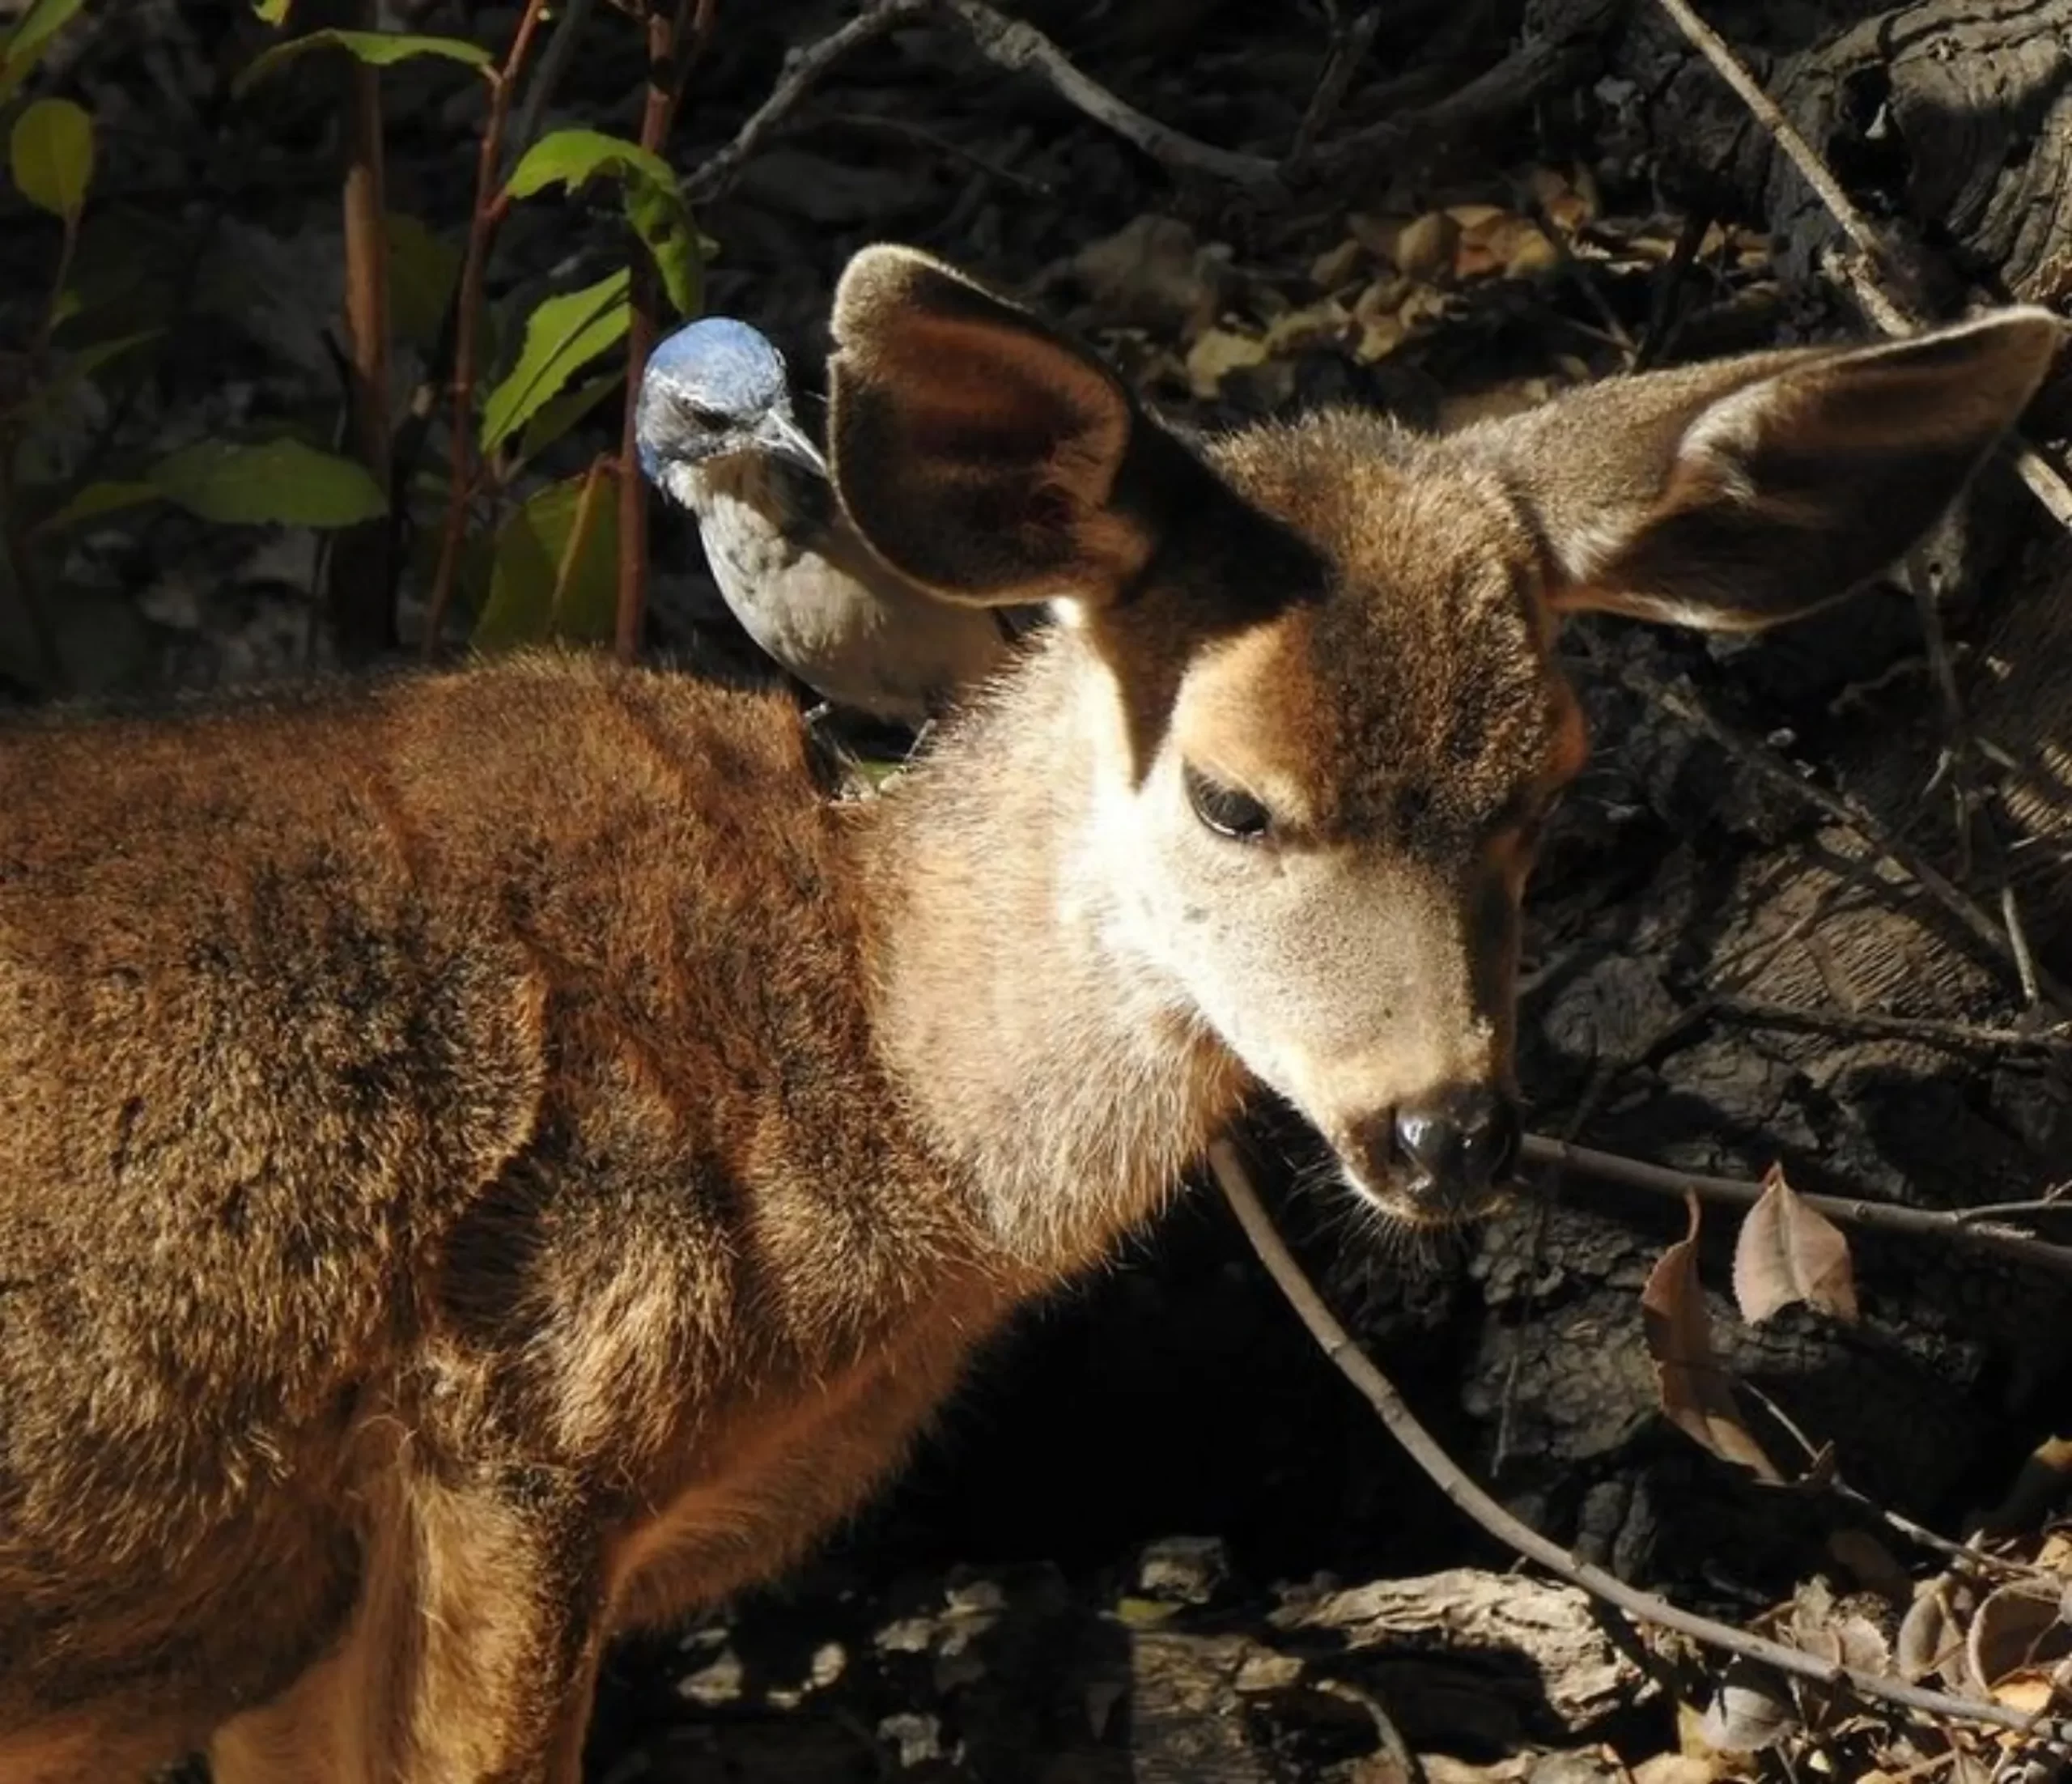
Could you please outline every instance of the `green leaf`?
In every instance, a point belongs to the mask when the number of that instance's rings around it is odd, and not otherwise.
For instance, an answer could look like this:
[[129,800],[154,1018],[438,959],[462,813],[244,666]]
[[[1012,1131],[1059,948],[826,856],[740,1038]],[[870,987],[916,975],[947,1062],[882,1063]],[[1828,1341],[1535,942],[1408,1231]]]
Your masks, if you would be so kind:
[[525,426],[516,455],[520,463],[529,462],[582,422],[604,399],[624,386],[623,370],[605,373],[579,385],[566,389],[541,406]]
[[80,11],[84,0],[32,0],[32,4],[0,46],[0,101],[4,101],[25,79],[52,38]]
[[618,533],[615,478],[608,469],[557,482],[538,491],[509,516],[499,533],[489,593],[470,639],[477,650],[492,651],[557,638],[595,643],[611,637],[615,621]]
[[489,68],[493,60],[488,50],[465,39],[422,35],[359,31],[326,28],[267,48],[245,66],[232,83],[233,93],[240,96],[257,82],[289,62],[316,49],[340,49],[372,66],[388,66],[408,59],[430,57],[448,60],[478,70]]
[[564,388],[578,369],[623,338],[630,322],[627,270],[621,268],[592,286],[543,300],[528,319],[523,346],[512,369],[486,398],[479,444],[484,454],[492,452]]
[[253,0],[254,11],[262,22],[277,27],[285,25],[294,0]]
[[533,197],[551,185],[565,185],[573,190],[597,176],[641,177],[657,185],[674,186],[676,176],[661,158],[631,141],[588,129],[571,128],[551,131],[535,142],[516,166],[507,185],[512,198]]
[[166,331],[155,328],[86,345],[66,354],[53,372],[30,389],[13,412],[19,419],[32,424],[63,406],[83,384],[137,347],[159,338]]
[[175,452],[151,469],[147,478],[159,493],[205,520],[231,525],[282,525],[333,529],[352,525],[386,512],[387,499],[370,473],[359,462],[285,437],[258,443],[209,440]]
[[86,484],[51,513],[40,519],[32,529],[32,533],[40,535],[162,499],[162,491],[151,482],[107,481]]
[[701,304],[703,262],[700,253],[701,238],[681,190],[673,181],[660,189],[644,181],[628,181],[624,201],[627,219],[650,253],[669,301],[679,316],[695,315]]
[[93,120],[85,109],[70,100],[46,98],[29,104],[16,119],[10,138],[10,169],[16,185],[28,201],[71,224],[76,223],[83,210],[94,167]]
[[421,219],[406,214],[389,212],[384,217],[392,326],[400,338],[427,351],[436,340],[456,282],[462,257],[460,249],[433,232]]
[[555,184],[574,190],[597,177],[610,177],[621,182],[626,218],[650,252],[671,303],[680,314],[693,314],[699,304],[703,241],[674,172],[660,156],[632,142],[588,129],[572,128],[551,132],[537,141],[520,160],[507,181],[507,195],[513,199],[531,197]]

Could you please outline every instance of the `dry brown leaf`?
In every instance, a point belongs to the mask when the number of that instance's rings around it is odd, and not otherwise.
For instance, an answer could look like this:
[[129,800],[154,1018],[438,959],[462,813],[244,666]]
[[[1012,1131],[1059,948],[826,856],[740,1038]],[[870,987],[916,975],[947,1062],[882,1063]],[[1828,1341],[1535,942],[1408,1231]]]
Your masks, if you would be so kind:
[[1724,1678],[1707,1704],[1699,1731],[1707,1746],[1717,1751],[1739,1753],[1759,1752],[1773,1745],[1798,1729],[1801,1723],[1796,1708],[1782,1682],[1767,1671],[1738,1660],[1730,1663]]
[[1347,216],[1344,224],[1352,236],[1369,254],[1392,266],[1396,264],[1400,235],[1412,219],[1400,215],[1353,212]]
[[1502,206],[1485,203],[1463,203],[1446,207],[1442,214],[1450,218],[1464,231],[1485,231],[1490,225],[1509,219],[1511,214]]
[[1417,218],[1403,226],[1397,236],[1393,259],[1399,270],[1408,278],[1428,283],[1450,270],[1459,231],[1458,221],[1445,212],[1433,212]]
[[2015,1580],[1994,1590],[1981,1603],[1967,1636],[1966,1656],[1972,1676],[1998,1700],[2019,1708],[2028,1706],[2016,1700],[2033,1693],[2035,1678],[2041,1675],[2046,1685],[2044,1702],[2048,1703],[2049,1669],[2072,1655],[2072,1631],[2061,1619],[2062,1591],[2050,1581]]
[[1631,1772],[1635,1784],[1712,1784],[1724,1774],[1716,1757],[1662,1752],[1640,1761]]
[[1550,168],[1535,169],[1528,180],[1528,188],[1542,213],[1553,227],[1564,234],[1571,236],[1590,222],[1594,214],[1591,200],[1560,172]]
[[1953,1690],[1962,1692],[1977,1688],[1969,1673],[1965,1649],[1964,1622],[1976,1607],[1976,1594],[1963,1582],[1947,1574],[1920,1585],[1901,1621],[1895,1643],[1895,1665],[1900,1676],[1915,1683],[1935,1676]]
[[1516,278],[1539,278],[1560,268],[1563,258],[1555,243],[1536,225],[1526,221],[1524,227],[1515,232],[1506,254],[1503,269],[1506,277]]
[[1268,356],[1275,356],[1322,343],[1337,342],[1345,335],[1352,321],[1350,312],[1335,299],[1328,299],[1288,312],[1276,320],[1265,332],[1264,346]]
[[1661,1408],[1671,1421],[1720,1459],[1748,1468],[1767,1483],[1778,1484],[1783,1479],[1741,1419],[1726,1376],[1716,1361],[1711,1342],[1709,1310],[1697,1270],[1697,1244],[1702,1217],[1696,1196],[1687,1196],[1690,1225],[1686,1237],[1667,1250],[1650,1273],[1641,1296],[1645,1340],[1658,1372]]
[[1394,274],[1369,284],[1354,302],[1352,315],[1356,332],[1352,346],[1355,357],[1364,363],[1371,363],[1385,357],[1408,338],[1411,329],[1398,312],[1411,289],[1407,281]]
[[1265,342],[1259,338],[1225,329],[1211,329],[1203,333],[1193,343],[1187,354],[1186,367],[1189,386],[1198,399],[1212,400],[1218,393],[1223,378],[1233,371],[1263,363],[1269,355]]
[[1849,1242],[1839,1229],[1809,1205],[1790,1187],[1780,1166],[1773,1165],[1764,1178],[1763,1193],[1741,1224],[1734,1260],[1733,1287],[1741,1316],[1751,1324],[1759,1324],[1784,1307],[1798,1302],[1851,1324],[1859,1317]]
[[1356,278],[1369,252],[1357,237],[1349,237],[1337,246],[1318,256],[1312,263],[1310,277],[1314,283],[1324,291],[1335,292]]

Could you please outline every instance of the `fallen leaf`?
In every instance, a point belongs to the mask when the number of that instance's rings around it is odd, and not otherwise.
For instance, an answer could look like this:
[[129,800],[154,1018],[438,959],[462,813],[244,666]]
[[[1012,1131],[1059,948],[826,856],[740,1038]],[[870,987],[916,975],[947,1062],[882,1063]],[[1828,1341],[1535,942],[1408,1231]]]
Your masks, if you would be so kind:
[[[1995,1589],[1980,1603],[1968,1633],[1965,1654],[1972,1676],[1998,1701],[2019,1709],[2045,1707],[2053,1695],[2048,1676],[2053,1667],[2072,1655],[2072,1630],[2061,1619],[2062,1591],[2051,1582],[2019,1579]],[[2040,1700],[2033,1702],[2039,1674],[2044,1688]]]
[[1696,1268],[1700,1213],[1696,1196],[1687,1196],[1690,1225],[1686,1237],[1667,1249],[1650,1273],[1641,1296],[1645,1342],[1657,1367],[1661,1408],[1671,1421],[1717,1458],[1750,1470],[1766,1482],[1779,1484],[1782,1478],[1741,1419],[1726,1377],[1716,1361],[1710,1340],[1709,1310]]
[[1397,267],[1407,278],[1422,282],[1433,281],[1450,269],[1459,231],[1458,221],[1444,212],[1431,212],[1406,223],[1397,237],[1393,258]]
[[1336,247],[1318,256],[1312,264],[1310,274],[1312,282],[1326,291],[1335,291],[1355,278],[1368,252],[1357,237],[1349,237]]
[[1849,1248],[1844,1234],[1791,1189],[1780,1166],[1773,1166],[1764,1177],[1762,1196],[1742,1222],[1736,1245],[1733,1272],[1734,1293],[1741,1315],[1750,1324],[1759,1324],[1784,1307],[1798,1302],[1850,1324],[1859,1319]]
[[1346,227],[1354,238],[1371,256],[1391,265],[1396,265],[1401,235],[1412,219],[1402,216],[1369,213],[1352,213],[1345,219]]
[[1541,277],[1558,269],[1563,258],[1555,244],[1539,227],[1528,222],[1514,236],[1508,250],[1503,269],[1506,278],[1526,278]]
[[1710,1784],[1722,1775],[1719,1765],[1712,1758],[1676,1753],[1660,1753],[1641,1761],[1632,1769],[1633,1784]]
[[1212,329],[1204,332],[1188,350],[1185,366],[1191,389],[1198,398],[1212,401],[1216,395],[1224,377],[1233,370],[1259,365],[1270,356],[1264,339],[1228,329]]
[[1276,356],[1322,343],[1335,342],[1344,336],[1351,321],[1350,312],[1335,299],[1329,299],[1288,312],[1275,321],[1267,329],[1263,342],[1268,356]]
[[1799,1727],[1799,1718],[1787,1689],[1765,1670],[1739,1661],[1729,1663],[1725,1679],[1710,1698],[1700,1723],[1700,1733],[1708,1745],[1717,1751],[1739,1753],[1756,1752],[1773,1746]]
[[1949,1575],[1921,1584],[1901,1620],[1895,1643],[1895,1663],[1900,1676],[1914,1683],[1937,1676],[1954,1690],[1970,1689],[1961,1616],[1970,1607],[1971,1595],[1968,1589]]

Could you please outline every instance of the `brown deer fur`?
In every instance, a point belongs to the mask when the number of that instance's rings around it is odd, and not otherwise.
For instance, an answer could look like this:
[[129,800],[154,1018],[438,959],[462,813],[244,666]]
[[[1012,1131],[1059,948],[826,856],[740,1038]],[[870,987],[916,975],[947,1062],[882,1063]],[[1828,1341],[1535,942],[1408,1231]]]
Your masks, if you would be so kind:
[[[117,1779],[206,1744],[220,1784],[572,1780],[602,1642],[769,1576],[885,1476],[987,1332],[1141,1223],[1255,1085],[1288,1098],[1338,1149],[1351,1189],[1405,1220],[1450,1218],[1472,1195],[1403,1179],[1386,1145],[1390,1112],[1455,1085],[1506,1083],[1516,907],[1539,818],[1584,752],[1577,712],[1548,656],[1557,610],[1607,606],[1716,626],[1767,622],[1836,597],[1878,571],[1957,491],[2042,377],[2056,325],[2019,311],[1906,346],[1772,356],[1611,384],[1521,419],[1434,442],[1346,413],[1187,448],[1143,414],[1106,369],[1028,316],[916,253],[878,248],[856,257],[837,293],[831,433],[839,490],[873,548],[952,599],[1056,601],[1055,627],[881,800],[840,801],[785,700],[576,657],[537,656],[133,717],[29,719],[0,733],[0,1780]],[[1272,827],[1250,842],[1211,832],[1191,809],[1182,767],[1261,801]]]

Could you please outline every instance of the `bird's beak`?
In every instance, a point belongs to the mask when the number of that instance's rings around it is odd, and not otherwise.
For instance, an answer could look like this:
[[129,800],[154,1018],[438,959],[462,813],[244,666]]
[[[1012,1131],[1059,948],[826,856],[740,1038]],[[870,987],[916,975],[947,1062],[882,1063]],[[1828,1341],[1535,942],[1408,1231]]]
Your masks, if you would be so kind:
[[766,416],[765,425],[768,444],[775,452],[823,479],[829,478],[829,468],[824,456],[804,434],[791,417],[775,409]]

